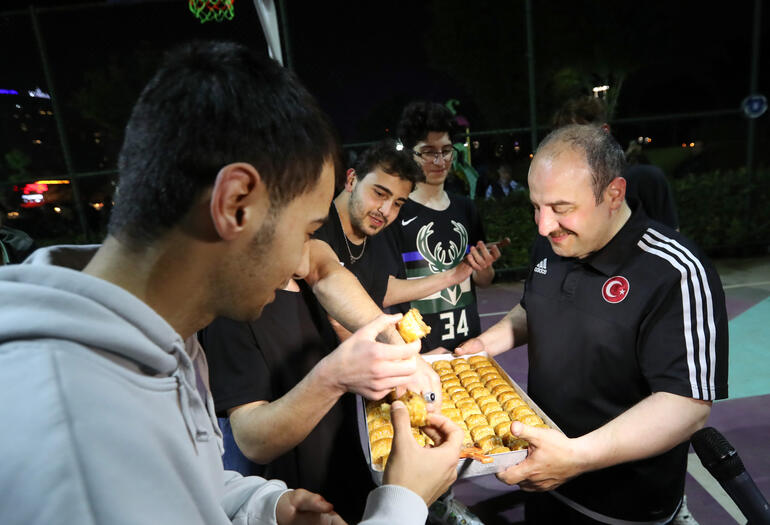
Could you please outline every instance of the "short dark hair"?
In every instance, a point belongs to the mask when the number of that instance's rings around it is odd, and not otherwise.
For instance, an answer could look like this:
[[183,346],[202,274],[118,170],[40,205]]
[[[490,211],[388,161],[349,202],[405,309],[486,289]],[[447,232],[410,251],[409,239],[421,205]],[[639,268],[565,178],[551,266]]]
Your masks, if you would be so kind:
[[259,56],[243,45],[227,42],[193,42],[176,48],[167,55],[161,67],[141,93],[128,122],[118,164],[120,181],[108,229],[109,233],[134,242],[151,242],[179,222],[202,192],[213,184],[220,169],[231,162],[248,162],[257,169],[269,192],[272,208],[278,207],[313,187],[318,181],[324,162],[336,161],[337,141],[328,120],[318,107],[315,100],[292,73],[272,60]]
[[571,124],[587,124],[602,125],[607,122],[607,107],[605,102],[601,98],[590,96],[586,96],[568,100],[553,117],[552,126],[555,129]]
[[494,173],[498,175],[503,170],[508,172],[511,177],[513,176],[513,167],[511,163],[506,161],[501,161],[503,162],[496,163],[494,169]]
[[450,110],[441,104],[423,101],[409,103],[402,112],[397,129],[398,137],[406,148],[411,150],[420,141],[426,138],[430,132],[445,132],[452,136],[454,127],[453,122],[453,116]]
[[399,150],[395,141],[387,139],[376,143],[361,154],[355,165],[356,177],[361,180],[378,167],[388,174],[397,176],[401,179],[411,182],[413,189],[417,182],[422,182],[426,179],[421,168],[414,160],[411,150],[404,148]]
[[553,131],[542,140],[537,149],[536,155],[542,153],[547,154],[558,153],[553,147],[557,144],[562,144],[584,153],[592,175],[592,183],[594,195],[597,203],[601,202],[603,198],[602,194],[612,180],[622,175],[625,169],[626,163],[623,150],[614,138],[599,127],[592,125],[569,124]]

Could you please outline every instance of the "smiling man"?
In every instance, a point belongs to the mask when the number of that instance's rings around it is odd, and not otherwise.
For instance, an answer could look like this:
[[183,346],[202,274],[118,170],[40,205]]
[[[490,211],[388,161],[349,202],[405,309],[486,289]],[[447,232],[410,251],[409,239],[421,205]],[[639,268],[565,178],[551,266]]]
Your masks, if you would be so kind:
[[398,219],[401,209],[408,200],[410,194],[425,178],[420,166],[415,163],[410,152],[398,149],[394,141],[384,140],[374,145],[364,152],[354,169],[347,170],[345,187],[335,198],[329,212],[329,220],[316,232],[315,237],[326,242],[335,253],[342,265],[355,275],[377,305],[386,307],[401,302],[419,298],[465,280],[473,271],[470,260],[453,268],[450,272],[434,275],[427,279],[408,280],[396,277],[399,272],[398,262],[392,263],[396,250],[390,237],[379,234]]
[[354,274],[377,305],[382,308],[388,285],[388,273],[381,264],[391,255],[392,251],[385,238],[379,234],[397,218],[401,208],[418,181],[423,180],[422,172],[408,153],[398,150],[394,141],[385,140],[377,143],[365,151],[360,157],[354,169],[347,170],[344,188],[335,198],[329,210],[329,220],[315,233],[315,238],[325,241],[332,249],[344,267]]
[[537,493],[526,502],[527,524],[590,523],[663,525],[671,522],[682,501],[690,436],[706,422],[713,401],[727,396],[728,336],[724,294],[716,271],[693,243],[674,230],[649,219],[637,201],[626,202],[623,151],[611,136],[596,126],[570,125],[552,132],[540,145],[529,170],[529,187],[538,233],[523,298],[502,320],[474,340],[468,341],[458,353],[464,354],[486,349],[491,356],[528,342],[529,362],[528,393],[563,431],[530,427],[514,421],[511,431],[531,444],[527,460],[497,475],[502,481]]
[[[625,183],[624,179],[611,176],[623,168],[623,158],[608,156],[601,168],[603,172],[596,175],[597,183],[590,192],[587,182],[593,182],[594,178],[591,167],[584,160],[587,154],[578,148],[553,148],[543,148],[537,159],[533,160],[530,179],[530,197],[534,210],[534,218],[541,236],[547,238],[554,253],[560,256],[582,259],[606,245],[630,217],[631,211],[623,198]],[[613,198],[604,198],[603,191],[608,191]],[[595,188],[603,188],[598,193]]]

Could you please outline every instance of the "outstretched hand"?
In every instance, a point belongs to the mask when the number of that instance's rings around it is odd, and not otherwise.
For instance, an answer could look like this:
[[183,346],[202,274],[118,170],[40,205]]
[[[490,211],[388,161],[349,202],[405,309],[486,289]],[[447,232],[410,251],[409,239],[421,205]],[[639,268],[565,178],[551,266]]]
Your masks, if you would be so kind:
[[582,461],[585,456],[575,445],[575,440],[569,438],[557,430],[529,426],[517,421],[511,425],[511,430],[514,435],[529,442],[528,456],[524,461],[497,474],[500,480],[510,485],[518,484],[524,491],[548,491],[557,487],[586,470]]
[[428,425],[422,429],[431,437],[435,444],[433,448],[421,448],[412,435],[407,407],[400,401],[394,401],[391,407],[391,417],[394,429],[392,448],[382,481],[386,484],[398,485],[409,489],[421,496],[429,507],[457,479],[457,465],[460,451],[462,447],[463,431],[449,419],[439,414],[428,414]]
[[380,399],[397,386],[413,381],[418,368],[420,341],[407,344],[388,344],[377,342],[375,337],[387,327],[394,325],[402,316],[398,314],[380,316],[358,330],[322,361],[327,371],[327,377],[334,381],[340,390],[359,394],[369,399]]
[[459,346],[454,349],[454,355],[461,356],[478,353],[486,350],[484,343],[482,342],[480,338],[472,338],[465,341]]
[[345,521],[333,511],[333,506],[321,496],[303,489],[297,489],[286,492],[280,497],[276,506],[276,520],[279,525],[346,525]]

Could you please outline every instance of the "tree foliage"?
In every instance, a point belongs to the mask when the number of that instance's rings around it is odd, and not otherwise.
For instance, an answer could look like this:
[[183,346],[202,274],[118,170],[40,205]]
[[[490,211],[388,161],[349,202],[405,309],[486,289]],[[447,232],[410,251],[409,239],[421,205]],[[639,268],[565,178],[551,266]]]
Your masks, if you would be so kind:
[[28,169],[32,161],[30,157],[25,153],[18,149],[12,149],[4,155],[4,161],[9,170],[6,180],[9,182],[18,182],[26,180],[29,176],[29,171]]

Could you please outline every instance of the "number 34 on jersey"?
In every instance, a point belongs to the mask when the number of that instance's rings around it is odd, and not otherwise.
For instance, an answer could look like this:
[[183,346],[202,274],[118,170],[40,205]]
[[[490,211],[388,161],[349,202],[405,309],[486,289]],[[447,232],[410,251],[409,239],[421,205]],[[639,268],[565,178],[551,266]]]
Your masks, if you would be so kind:
[[449,311],[441,313],[439,317],[444,323],[442,327],[441,341],[451,340],[458,336],[465,337],[469,334],[469,329],[465,309],[461,309],[459,310]]

